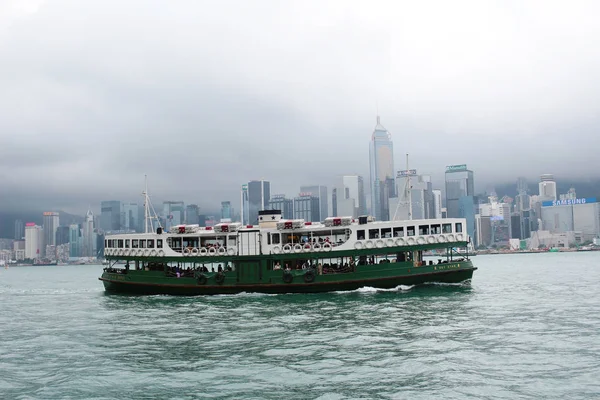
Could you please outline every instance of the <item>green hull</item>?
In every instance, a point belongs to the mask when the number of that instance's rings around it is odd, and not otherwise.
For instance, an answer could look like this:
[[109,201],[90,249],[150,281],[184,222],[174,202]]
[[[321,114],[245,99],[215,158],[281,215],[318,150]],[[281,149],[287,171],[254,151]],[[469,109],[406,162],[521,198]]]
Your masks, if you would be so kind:
[[244,269],[226,272],[221,284],[216,282],[217,274],[211,272],[205,273],[206,283],[193,277],[184,277],[180,278],[169,276],[160,271],[145,271],[131,270],[126,273],[104,272],[100,279],[109,293],[155,295],[159,294],[192,296],[197,295],[233,294],[247,292],[274,294],[287,293],[313,293],[355,290],[362,287],[370,287],[386,289],[394,288],[400,285],[416,285],[426,283],[458,283],[471,279],[475,268],[469,260],[464,261],[420,266],[415,267],[411,262],[356,266],[353,272],[314,275],[314,280],[308,279],[307,270],[293,270],[291,282],[284,282],[284,270],[264,270],[258,267],[250,278]]

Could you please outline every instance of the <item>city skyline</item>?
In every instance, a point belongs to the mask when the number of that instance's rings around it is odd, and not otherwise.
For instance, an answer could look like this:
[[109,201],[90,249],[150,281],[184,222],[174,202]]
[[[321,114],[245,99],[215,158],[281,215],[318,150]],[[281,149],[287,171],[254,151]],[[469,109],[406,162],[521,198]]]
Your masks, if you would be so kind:
[[[438,4],[438,12],[446,18],[430,18],[430,11],[424,3],[372,4],[333,2],[331,8],[283,3],[276,7],[230,7],[223,4],[169,4],[169,19],[156,7],[148,7],[140,0],[132,0],[131,7],[122,8],[113,0],[100,2],[86,1],[85,32],[80,31],[81,10],[72,3],[40,1],[38,7],[18,8],[1,14],[0,45],[4,56],[0,71],[2,113],[0,135],[4,150],[0,165],[0,204],[6,210],[41,209],[48,204],[60,209],[83,214],[97,199],[132,198],[143,186],[143,175],[148,174],[151,192],[165,199],[210,200],[201,207],[217,207],[223,198],[237,203],[240,181],[264,178],[278,183],[277,192],[293,194],[298,184],[313,183],[333,187],[338,177],[348,174],[370,176],[365,133],[372,130],[373,117],[380,114],[386,128],[395,135],[394,159],[398,161],[408,152],[416,167],[436,181],[446,165],[466,163],[476,172],[479,186],[495,182],[507,176],[538,176],[549,171],[562,178],[596,177],[600,162],[594,151],[600,146],[595,107],[599,99],[599,57],[588,52],[574,52],[573,48],[593,48],[600,29],[591,17],[600,11],[600,3],[579,3],[563,7],[557,3],[523,4],[517,9],[506,3]],[[53,45],[51,58],[38,37],[44,37]],[[106,25],[119,40],[115,42],[104,35]],[[119,7],[121,19],[103,11]],[[78,55],[84,41],[87,58]],[[159,19],[164,29],[152,30]],[[241,180],[239,171],[252,171]],[[578,29],[558,29],[572,24]]]

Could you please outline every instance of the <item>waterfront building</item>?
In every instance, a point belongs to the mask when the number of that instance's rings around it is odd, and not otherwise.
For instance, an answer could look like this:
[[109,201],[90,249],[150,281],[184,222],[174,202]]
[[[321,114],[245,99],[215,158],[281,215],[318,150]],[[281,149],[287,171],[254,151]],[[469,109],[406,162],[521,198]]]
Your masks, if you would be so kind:
[[477,246],[487,247],[492,245],[492,224],[490,216],[483,216],[480,214],[475,214],[475,242]]
[[120,201],[112,200],[110,201],[102,201],[101,204],[100,225],[100,229],[106,232],[121,231],[121,222],[122,204]]
[[475,238],[475,216],[478,212],[478,204],[476,198],[473,196],[464,196],[459,199],[459,218],[466,218],[466,226],[467,232],[470,238]]
[[99,233],[97,230],[96,237],[96,251],[97,257],[104,257],[104,241],[105,237],[104,233],[100,231]]
[[187,224],[199,224],[199,211],[200,209],[198,205],[194,204],[191,204],[186,206],[185,213],[185,220]]
[[256,181],[251,181],[246,185],[242,186],[242,211],[243,223],[253,225],[258,224],[258,212],[268,208],[270,197],[270,182],[263,180],[254,180]]
[[371,137],[370,146],[370,173],[371,195],[371,214],[378,220],[382,220],[389,219],[388,197],[394,193],[390,193],[389,183],[389,179],[393,180],[395,176],[394,172],[393,145],[390,133],[381,125],[379,116],[377,116],[377,123]]
[[554,233],[563,233],[573,231],[580,232],[584,241],[591,241],[595,238],[600,236],[600,205],[595,198],[584,198],[580,199],[572,199],[553,201],[546,201],[542,202],[541,213],[542,226],[544,230]]
[[46,246],[56,246],[56,231],[59,225],[59,212],[43,212],[43,221],[44,241],[45,245],[43,249],[43,256],[47,255],[45,251]]
[[543,201],[557,201],[557,188],[556,183],[552,174],[543,174],[541,176],[539,184],[538,183],[540,200]]
[[69,227],[69,246],[70,248],[69,253],[71,258],[76,258],[81,256],[81,249],[82,245],[81,234],[80,228],[78,224],[71,224]]
[[339,186],[332,189],[332,216],[335,217],[349,216],[355,218],[358,216],[357,209],[358,211],[357,203],[356,199],[350,197],[349,189],[343,186]]
[[273,210],[281,210],[281,218],[286,219],[294,219],[294,204],[293,199],[289,199],[284,196],[286,195],[280,194],[273,194],[269,200],[268,209]]
[[308,193],[300,193],[299,197],[295,197],[293,201],[294,213],[294,219],[302,219],[307,222],[320,222],[320,205],[319,198],[312,195]]
[[498,198],[494,192],[489,197],[489,202],[484,204],[479,204],[479,214],[483,217],[489,217],[491,225],[491,245],[499,242],[502,244],[506,244],[510,238],[511,234],[511,216],[510,205],[507,203],[498,202]]
[[452,165],[446,167],[445,178],[446,206],[448,218],[458,218],[460,214],[459,208],[460,210],[459,202],[462,197],[469,196],[474,196],[474,176],[473,171],[467,169],[467,164],[462,164],[460,165]]
[[15,228],[14,240],[23,240],[25,236],[25,225],[22,220],[18,219],[14,222]]
[[42,252],[45,248],[44,241],[44,232],[41,226],[39,226],[34,223],[25,223],[25,258],[30,259],[38,259],[42,258]]
[[513,213],[511,216],[511,239],[526,239],[523,237],[522,226],[521,216],[520,213]]
[[233,210],[230,201],[225,201],[221,202],[221,220],[224,221],[232,221],[233,217]]
[[318,221],[324,221],[328,216],[328,191],[326,186],[320,185],[314,185],[310,186],[300,186],[300,193],[302,194],[309,195],[318,198],[319,202],[319,212]]
[[164,227],[167,230],[174,226],[184,224],[185,220],[185,206],[183,201],[163,201],[163,217],[165,222]]

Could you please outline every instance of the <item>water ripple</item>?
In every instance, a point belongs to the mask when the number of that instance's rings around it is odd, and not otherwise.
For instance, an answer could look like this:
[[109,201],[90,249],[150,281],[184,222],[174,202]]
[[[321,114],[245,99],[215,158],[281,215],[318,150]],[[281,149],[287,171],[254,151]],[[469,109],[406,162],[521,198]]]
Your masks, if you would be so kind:
[[187,298],[163,296],[107,296],[97,279],[101,266],[13,268],[0,271],[0,327],[3,340],[0,349],[0,394],[4,398],[27,399],[201,398],[288,399],[426,399],[440,397],[448,399],[583,399],[600,397],[600,332],[599,254],[581,253],[522,256],[478,256],[475,260],[479,268],[471,284],[403,286],[387,290],[364,288],[355,291],[304,295],[263,295],[251,294]]

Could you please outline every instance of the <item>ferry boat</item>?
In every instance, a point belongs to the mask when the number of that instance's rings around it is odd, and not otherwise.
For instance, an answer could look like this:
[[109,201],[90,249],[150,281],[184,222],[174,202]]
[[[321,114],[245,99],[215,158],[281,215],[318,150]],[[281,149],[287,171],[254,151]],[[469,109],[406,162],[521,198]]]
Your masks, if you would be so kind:
[[[119,234],[106,236],[104,255],[110,263],[100,278],[107,292],[139,294],[198,295],[233,294],[244,292],[273,293],[308,293],[353,290],[363,287],[385,288],[434,282],[458,283],[471,279],[475,268],[467,255],[457,255],[454,250],[469,245],[465,219],[441,219],[394,221],[374,221],[372,217],[331,217],[322,222],[308,222],[298,219],[290,220],[282,219],[280,210],[259,211],[259,225],[243,225],[235,222],[221,223],[211,227],[201,227],[197,225],[177,225],[166,231],[159,227],[153,232],[133,234]],[[436,249],[441,258],[425,260],[424,252]],[[122,268],[116,268],[117,262],[126,262]]]

